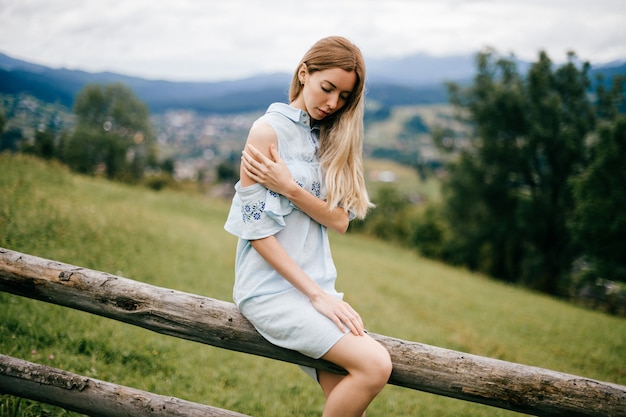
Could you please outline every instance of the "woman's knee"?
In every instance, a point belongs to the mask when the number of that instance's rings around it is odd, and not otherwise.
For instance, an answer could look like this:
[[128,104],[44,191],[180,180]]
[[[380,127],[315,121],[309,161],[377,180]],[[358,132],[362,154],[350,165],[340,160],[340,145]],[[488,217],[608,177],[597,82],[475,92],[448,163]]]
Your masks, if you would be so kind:
[[389,353],[385,347],[370,337],[368,336],[355,337],[347,336],[344,340],[339,342],[329,353],[325,359],[329,360],[343,367],[352,375],[362,377],[367,384],[372,386],[372,389],[381,389],[388,381],[392,371],[392,363]]
[[371,355],[367,362],[367,367],[369,370],[374,381],[384,386],[388,381],[391,375],[393,365],[389,353],[384,346],[379,344],[379,348],[377,349],[375,354]]

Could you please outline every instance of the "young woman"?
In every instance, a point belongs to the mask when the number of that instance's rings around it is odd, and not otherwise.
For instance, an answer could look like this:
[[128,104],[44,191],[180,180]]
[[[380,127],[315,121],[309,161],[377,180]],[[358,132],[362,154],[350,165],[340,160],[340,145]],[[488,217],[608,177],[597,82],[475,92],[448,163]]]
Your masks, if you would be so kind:
[[252,125],[242,157],[240,177],[225,229],[239,237],[236,256],[234,300],[242,313],[268,341],[279,346],[298,351],[310,357],[325,359],[344,368],[348,376],[313,370],[312,375],[319,383],[327,399],[323,416],[362,416],[369,404],[385,385],[391,373],[392,365],[387,350],[367,334],[360,316],[335,289],[336,271],[330,252],[327,228],[344,233],[353,217],[363,218],[371,205],[365,188],[362,171],[363,118],[365,69],[363,58],[358,48],[343,37],[329,37],[318,41],[305,55],[294,73],[289,92],[290,104],[275,103]]

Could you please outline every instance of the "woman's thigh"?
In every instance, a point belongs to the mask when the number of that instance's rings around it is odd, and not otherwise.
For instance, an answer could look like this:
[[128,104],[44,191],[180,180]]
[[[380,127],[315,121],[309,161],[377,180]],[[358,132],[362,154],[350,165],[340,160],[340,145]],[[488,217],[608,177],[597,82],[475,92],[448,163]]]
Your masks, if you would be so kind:
[[346,335],[335,344],[322,358],[342,367],[349,372],[353,372],[375,368],[384,368],[391,367],[391,362],[389,354],[386,348],[367,334],[360,336],[356,336],[350,333]]

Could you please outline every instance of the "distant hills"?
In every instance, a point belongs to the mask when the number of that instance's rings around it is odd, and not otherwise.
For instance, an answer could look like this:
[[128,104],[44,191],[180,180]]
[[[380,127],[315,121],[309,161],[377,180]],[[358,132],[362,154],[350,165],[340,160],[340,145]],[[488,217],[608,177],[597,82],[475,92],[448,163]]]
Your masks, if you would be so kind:
[[[56,102],[71,108],[75,95],[87,84],[121,82],[133,90],[135,94],[149,106],[151,112],[159,113],[169,109],[190,109],[203,113],[236,113],[263,110],[269,102],[286,100],[291,74],[281,73],[260,75],[239,80],[215,82],[177,82],[158,80],[149,80],[109,72],[93,73],[78,70],[56,69],[19,60],[0,53],[0,93],[9,94],[27,93],[47,102]],[[465,83],[470,81],[475,71],[473,56],[434,57],[422,54],[398,58],[368,61],[368,97],[386,106],[442,103],[447,101],[447,93],[443,81]],[[626,75],[626,63],[620,62],[593,68],[593,72],[603,72],[608,79],[617,74]]]

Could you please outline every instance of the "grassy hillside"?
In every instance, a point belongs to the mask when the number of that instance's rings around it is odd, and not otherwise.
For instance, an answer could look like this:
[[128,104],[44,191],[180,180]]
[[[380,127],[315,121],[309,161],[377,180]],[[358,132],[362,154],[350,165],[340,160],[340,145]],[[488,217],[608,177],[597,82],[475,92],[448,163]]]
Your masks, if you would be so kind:
[[[414,252],[360,236],[332,234],[334,256],[340,275],[339,288],[360,312],[372,332],[622,384],[626,384],[626,320],[584,309],[415,256]],[[0,247],[120,275],[157,285],[230,301],[235,239],[222,230],[229,202],[174,192],[156,192],[74,175],[63,167],[22,156],[0,155]],[[323,401],[321,392],[296,366],[172,338],[77,311],[0,293],[0,352],[17,357],[107,381],[258,416],[319,416]],[[388,385],[369,410],[372,416],[510,416],[518,414]],[[53,407],[21,401],[21,415],[75,415]],[[10,415],[18,400],[0,396],[0,416]]]

